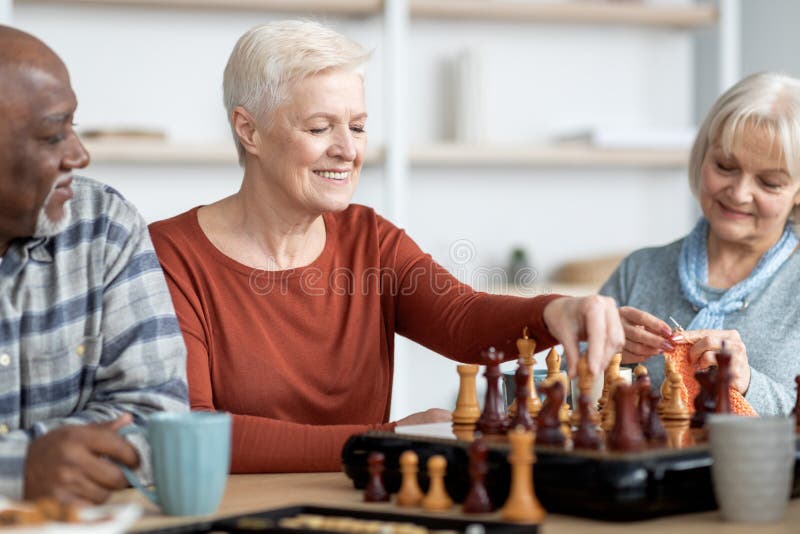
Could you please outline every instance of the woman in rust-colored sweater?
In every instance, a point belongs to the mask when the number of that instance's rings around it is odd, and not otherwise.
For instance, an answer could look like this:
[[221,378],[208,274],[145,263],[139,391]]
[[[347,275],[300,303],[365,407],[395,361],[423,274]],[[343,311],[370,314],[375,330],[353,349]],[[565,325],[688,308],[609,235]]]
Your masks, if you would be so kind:
[[238,41],[225,70],[224,97],[245,178],[237,194],[150,226],[153,239],[167,277],[188,350],[188,376],[193,409],[229,411],[233,416],[233,472],[339,470],[341,447],[350,435],[373,428],[447,420],[450,412],[432,409],[389,424],[395,332],[455,360],[478,363],[481,350],[493,345],[515,357],[514,341],[527,325],[541,348],[563,342],[569,369],[575,369],[579,340],[589,340],[589,365],[598,372],[625,340],[613,300],[595,296],[581,299],[552,295],[529,299],[481,294],[458,282],[399,229],[367,207],[349,204],[362,166],[366,143],[362,68],[368,56],[358,44],[315,22],[272,22],[249,31]]

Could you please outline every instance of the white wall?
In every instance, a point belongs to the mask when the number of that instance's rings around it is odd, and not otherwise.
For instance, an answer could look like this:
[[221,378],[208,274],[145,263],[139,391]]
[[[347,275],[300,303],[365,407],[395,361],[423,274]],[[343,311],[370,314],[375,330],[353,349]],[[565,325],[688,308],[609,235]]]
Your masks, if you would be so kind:
[[[411,33],[408,119],[411,145],[443,140],[452,135],[450,90],[443,66],[464,49],[478,50],[485,76],[486,137],[495,144],[538,143],[571,129],[588,126],[661,128],[686,126],[692,123],[694,84],[692,34],[655,29],[414,20]],[[692,207],[683,172],[638,169],[476,168],[455,165],[444,169],[412,167],[408,210],[409,234],[446,266],[456,267],[448,254],[452,242],[464,238],[474,243],[477,256],[466,268],[504,264],[513,245],[526,246],[544,277],[563,261],[667,242],[684,234],[692,224]],[[241,12],[20,4],[14,12],[15,24],[43,38],[63,57],[71,72],[80,103],[77,121],[84,127],[137,125],[163,127],[175,142],[211,142],[227,140],[229,135],[221,102],[221,72],[234,41],[247,27],[286,15]],[[240,173],[235,166],[93,164],[86,173],[119,187],[153,221],[236,191]],[[395,416],[437,405],[452,406],[457,386],[454,364],[417,347],[400,353],[394,403]],[[381,18],[329,19],[339,29],[377,51],[368,72],[367,96],[370,142],[380,146],[383,138]],[[380,166],[366,168],[357,201],[381,208],[386,201]]]

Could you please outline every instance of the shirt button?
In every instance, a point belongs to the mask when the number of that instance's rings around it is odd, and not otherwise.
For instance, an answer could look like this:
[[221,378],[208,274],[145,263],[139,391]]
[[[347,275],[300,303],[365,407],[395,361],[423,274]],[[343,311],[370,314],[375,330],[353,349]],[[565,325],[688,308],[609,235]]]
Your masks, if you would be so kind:
[[85,353],[85,345],[83,344],[81,344],[77,346],[76,351],[75,351],[78,357],[83,357],[83,356]]
[[7,425],[5,424],[0,424],[0,435],[4,435],[8,433],[9,431],[9,429]]
[[5,353],[3,353],[0,357],[0,364],[4,367],[10,365],[11,361],[9,354]]

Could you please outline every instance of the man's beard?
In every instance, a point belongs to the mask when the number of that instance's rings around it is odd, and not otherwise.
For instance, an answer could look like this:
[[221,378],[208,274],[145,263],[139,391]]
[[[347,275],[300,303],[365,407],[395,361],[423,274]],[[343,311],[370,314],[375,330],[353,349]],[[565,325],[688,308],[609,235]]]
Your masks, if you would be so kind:
[[46,212],[46,208],[59,182],[68,175],[58,177],[54,182],[53,187],[45,199],[39,212],[33,236],[34,238],[54,236],[64,231],[70,222],[71,208],[71,200],[66,201],[62,207],[63,213],[61,217],[57,220],[51,219]]

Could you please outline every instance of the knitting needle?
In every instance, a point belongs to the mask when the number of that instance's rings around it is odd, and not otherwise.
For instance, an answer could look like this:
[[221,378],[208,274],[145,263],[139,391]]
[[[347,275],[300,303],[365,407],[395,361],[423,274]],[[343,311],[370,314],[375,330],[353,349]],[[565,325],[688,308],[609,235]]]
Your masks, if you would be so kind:
[[678,334],[673,335],[671,339],[676,342],[682,341],[685,339],[682,334],[685,330],[672,316],[668,316],[669,320],[673,323]]

